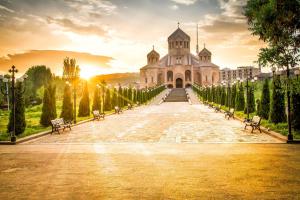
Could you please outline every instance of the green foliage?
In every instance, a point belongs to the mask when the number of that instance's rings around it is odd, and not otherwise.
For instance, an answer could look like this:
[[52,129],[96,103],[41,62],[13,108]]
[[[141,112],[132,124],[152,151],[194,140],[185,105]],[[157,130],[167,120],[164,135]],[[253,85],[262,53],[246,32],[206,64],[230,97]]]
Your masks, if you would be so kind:
[[90,107],[89,92],[87,82],[86,82],[84,86],[82,97],[80,102],[79,105],[78,117],[82,117],[89,116],[90,114]]
[[118,105],[118,92],[116,88],[114,88],[113,91],[112,98],[111,103],[112,101],[112,109],[116,106]]
[[226,93],[224,85],[221,89],[221,103],[220,101],[221,105],[225,105],[226,97]]
[[273,90],[272,94],[271,107],[269,120],[274,123],[276,124],[281,122],[285,122],[286,121],[285,104],[285,97],[284,92],[281,87],[281,83],[279,78],[278,77],[274,77],[273,82]]
[[244,111],[245,105],[245,101],[244,92],[243,83],[240,83],[239,86],[239,88],[237,92],[235,103],[235,110],[238,111]]
[[101,111],[101,104],[100,89],[97,87],[96,86],[94,90],[93,103],[92,110],[95,111],[93,110],[97,110]]
[[300,129],[300,81],[293,80],[292,91],[291,99],[292,105],[292,125],[294,129],[299,131]]
[[[248,112],[251,113],[255,112],[255,101],[254,92],[254,88],[253,86],[249,86],[248,97],[246,97],[250,99],[247,99],[248,107]],[[244,110],[244,113],[247,113],[247,105]]]
[[122,88],[123,87],[119,86],[118,93],[118,105],[119,107],[123,107],[124,106],[123,101],[123,93]]
[[230,103],[230,107],[235,108],[236,95],[237,93],[236,85],[234,84],[231,88]]
[[40,87],[47,85],[52,78],[52,74],[50,69],[43,65],[40,66],[34,66],[28,69],[26,73],[28,76],[28,77],[25,82],[25,88],[26,86],[25,95],[24,94],[25,98],[26,105],[28,105],[32,102],[31,101],[37,100],[37,92]]
[[112,110],[111,97],[110,89],[108,88],[107,87],[106,91],[104,105],[104,111],[108,111]]
[[[16,83],[15,98],[15,134],[18,135],[22,134],[25,130],[26,126],[25,115],[25,102],[24,98],[23,93],[22,93],[24,89],[23,88],[24,86],[19,82]],[[10,132],[13,130],[13,109],[11,109],[8,126],[7,127],[7,131]]]
[[65,118],[63,119],[68,120],[72,121],[73,119],[73,106],[71,98],[71,88],[67,83],[65,86],[64,93],[62,109],[60,117]]
[[263,88],[261,92],[261,96],[260,105],[263,105],[259,107],[261,109],[258,111],[258,115],[265,119],[267,119],[269,118],[270,108],[270,92],[269,83],[268,79],[265,79],[263,86]]
[[300,58],[299,52],[300,40],[300,35],[298,34],[300,27],[300,19],[299,15],[300,11],[300,0],[266,0],[262,1],[258,0],[248,0],[248,1],[245,7],[245,15],[248,19],[249,29],[251,30],[253,35],[259,36],[259,38],[268,44],[268,47],[260,49],[259,58],[259,62],[264,66],[268,64],[272,66],[277,66],[292,67],[296,66]]
[[55,119],[57,117],[56,108],[56,86],[52,84],[48,84],[44,91],[43,103],[42,112],[40,120],[40,124],[46,127],[50,125],[51,125],[51,120]]

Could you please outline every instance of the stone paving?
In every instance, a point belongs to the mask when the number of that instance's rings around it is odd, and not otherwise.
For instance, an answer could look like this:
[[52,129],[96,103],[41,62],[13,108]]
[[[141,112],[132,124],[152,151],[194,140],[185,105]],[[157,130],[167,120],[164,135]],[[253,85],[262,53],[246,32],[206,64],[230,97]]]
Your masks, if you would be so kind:
[[220,113],[216,113],[212,110],[201,104],[191,105],[186,102],[163,103],[159,105],[142,106],[125,112],[119,115],[112,115],[101,121],[95,121],[82,124],[75,127],[70,131],[66,131],[60,135],[58,134],[49,135],[30,142],[35,144],[46,143],[90,143],[113,142],[118,142],[167,143],[247,143],[280,143],[281,141],[270,136],[256,131],[250,134],[250,130],[244,130],[243,124],[236,120],[228,120],[224,118],[224,114]]
[[76,126],[71,131],[67,131],[60,135],[56,134],[50,135],[19,145],[0,146],[0,199],[115,199],[119,200],[136,199],[170,199],[174,200],[193,199],[300,199],[300,146],[288,144],[274,144],[280,142],[267,135],[255,132],[251,135],[250,130],[244,131],[242,123],[234,120],[225,120],[223,114],[214,112],[203,105],[190,105],[186,103],[164,103],[160,105],[141,106],[130,111],[126,111],[122,114],[109,116],[103,121],[91,122]]

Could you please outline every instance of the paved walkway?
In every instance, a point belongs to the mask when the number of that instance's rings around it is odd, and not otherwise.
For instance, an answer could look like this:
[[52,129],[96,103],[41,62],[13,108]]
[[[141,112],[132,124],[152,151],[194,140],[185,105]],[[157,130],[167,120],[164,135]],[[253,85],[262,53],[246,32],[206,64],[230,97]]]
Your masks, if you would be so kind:
[[[215,113],[202,105],[190,105],[186,103],[164,103],[160,105],[143,106],[119,115],[113,115],[104,120],[87,123],[74,127],[72,131],[61,134],[50,135],[24,144],[13,146],[0,146],[0,196],[4,199],[113,199],[121,200],[134,199],[206,199],[300,199],[300,145],[276,144],[277,140],[264,134],[256,133],[252,134],[248,131],[244,131],[241,123],[234,120],[225,120],[223,115]],[[256,142],[261,144],[248,143]]]
[[182,143],[234,143],[238,142],[267,143],[276,143],[282,142],[268,135],[258,132],[250,133],[250,129],[245,131],[242,123],[238,121],[225,119],[223,113],[217,113],[203,105],[191,105],[187,102],[183,102],[164,103],[157,105],[143,106],[130,111],[126,111],[122,114],[109,116],[103,121],[95,121],[87,123],[74,127],[72,131],[67,131],[60,135],[56,134],[46,136],[31,142],[36,144],[47,143],[84,143],[119,142],[127,142]]

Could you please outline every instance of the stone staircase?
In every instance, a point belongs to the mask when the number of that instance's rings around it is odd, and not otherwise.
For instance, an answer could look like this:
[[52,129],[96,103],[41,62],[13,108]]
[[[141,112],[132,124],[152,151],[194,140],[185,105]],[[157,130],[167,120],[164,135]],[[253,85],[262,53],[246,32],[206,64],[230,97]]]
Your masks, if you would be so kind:
[[188,101],[185,89],[183,88],[175,88],[173,89],[172,89],[170,93],[165,100],[165,102],[186,102]]

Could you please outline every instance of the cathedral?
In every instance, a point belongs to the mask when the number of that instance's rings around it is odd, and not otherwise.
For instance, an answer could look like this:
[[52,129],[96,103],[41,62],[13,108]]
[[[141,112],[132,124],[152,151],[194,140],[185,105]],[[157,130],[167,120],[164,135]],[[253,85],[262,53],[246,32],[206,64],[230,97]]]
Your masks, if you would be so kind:
[[194,83],[204,86],[208,85],[217,84],[219,81],[219,67],[211,62],[211,58],[212,56],[211,52],[204,47],[199,53],[198,48],[198,32],[197,35],[197,40],[196,55],[192,54],[190,50],[190,36],[183,31],[178,27],[168,38],[168,54],[161,58],[159,53],[154,50],[154,46],[152,51],[147,54],[147,65],[140,69],[140,87],[145,88],[163,84],[170,88],[182,88],[191,86]]

